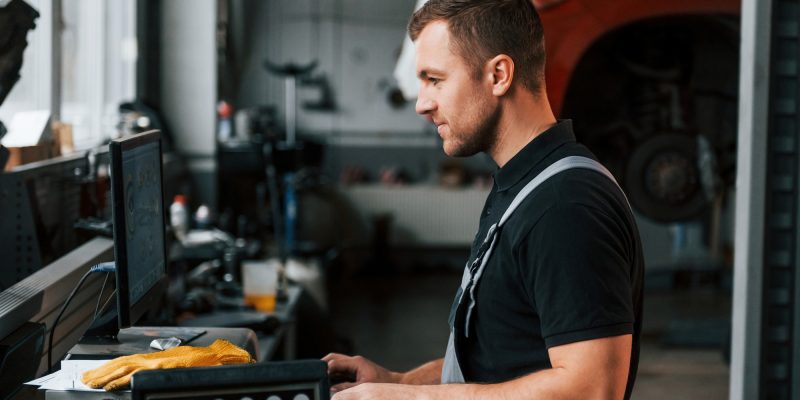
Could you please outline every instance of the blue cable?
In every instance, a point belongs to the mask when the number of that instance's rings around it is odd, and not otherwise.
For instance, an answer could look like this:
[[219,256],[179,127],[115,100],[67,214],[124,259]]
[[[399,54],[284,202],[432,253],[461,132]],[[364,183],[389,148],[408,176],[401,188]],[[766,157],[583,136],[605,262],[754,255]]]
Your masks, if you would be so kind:
[[116,267],[115,262],[111,261],[113,262],[106,262],[95,265],[90,268],[90,272],[92,273],[103,272],[116,272]]
[[49,373],[53,371],[52,359],[53,347],[53,340],[56,327],[59,321],[63,315],[72,299],[88,277],[93,273],[104,272],[116,272],[115,262],[104,262],[93,266],[81,277],[78,283],[69,295],[60,310],[60,311],[52,325],[49,334],[48,349],[47,372]]

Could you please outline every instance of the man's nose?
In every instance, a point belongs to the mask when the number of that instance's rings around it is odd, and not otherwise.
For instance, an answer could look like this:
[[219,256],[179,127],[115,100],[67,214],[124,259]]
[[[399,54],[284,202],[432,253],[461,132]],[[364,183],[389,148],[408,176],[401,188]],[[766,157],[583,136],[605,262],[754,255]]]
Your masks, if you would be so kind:
[[421,115],[427,115],[435,109],[435,104],[433,100],[423,94],[423,91],[420,91],[419,95],[418,95],[415,107],[416,112]]

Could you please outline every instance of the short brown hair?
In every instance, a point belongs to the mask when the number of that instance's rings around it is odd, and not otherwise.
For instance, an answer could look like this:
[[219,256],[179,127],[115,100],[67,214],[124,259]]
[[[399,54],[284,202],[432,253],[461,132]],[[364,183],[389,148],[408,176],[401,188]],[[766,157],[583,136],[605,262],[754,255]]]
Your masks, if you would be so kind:
[[478,76],[484,64],[488,60],[500,54],[507,54],[515,63],[515,74],[525,88],[535,94],[541,89],[544,76],[545,55],[543,30],[539,16],[530,0],[429,0],[426,4],[414,13],[408,25],[408,31],[412,40],[416,41],[421,32],[429,23],[440,20],[448,23],[448,28],[455,46],[454,53],[460,55]]

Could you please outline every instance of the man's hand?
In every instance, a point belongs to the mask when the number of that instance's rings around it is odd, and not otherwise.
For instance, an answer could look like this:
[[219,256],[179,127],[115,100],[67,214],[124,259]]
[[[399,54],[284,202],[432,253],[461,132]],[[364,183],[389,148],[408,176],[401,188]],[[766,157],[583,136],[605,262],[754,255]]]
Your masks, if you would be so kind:
[[342,382],[333,385],[330,392],[337,392],[365,383],[399,383],[401,379],[402,374],[390,371],[361,356],[348,356],[335,353],[330,353],[322,359],[328,364],[328,374],[332,382]]

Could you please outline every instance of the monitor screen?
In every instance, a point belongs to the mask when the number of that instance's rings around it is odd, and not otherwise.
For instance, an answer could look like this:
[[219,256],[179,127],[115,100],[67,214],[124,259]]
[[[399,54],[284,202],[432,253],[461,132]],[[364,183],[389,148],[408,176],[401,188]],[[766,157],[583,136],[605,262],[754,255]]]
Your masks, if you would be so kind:
[[153,306],[158,299],[158,288],[164,282],[166,267],[165,221],[163,199],[161,145],[158,132],[152,131],[126,138],[112,141],[110,145],[112,172],[111,170],[115,255],[118,296],[117,297],[120,328],[129,327]]

